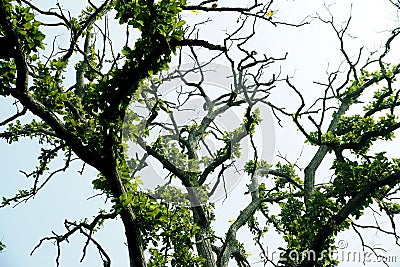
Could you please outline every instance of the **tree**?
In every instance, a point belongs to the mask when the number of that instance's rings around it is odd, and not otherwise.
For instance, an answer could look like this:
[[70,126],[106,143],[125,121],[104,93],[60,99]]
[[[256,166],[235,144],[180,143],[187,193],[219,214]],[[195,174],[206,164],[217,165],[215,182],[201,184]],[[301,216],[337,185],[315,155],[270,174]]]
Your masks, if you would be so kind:
[[[379,147],[379,141],[395,142],[394,132],[400,127],[398,119],[399,91],[396,87],[396,78],[400,71],[398,63],[390,63],[391,47],[400,32],[398,28],[392,30],[383,47],[368,57],[361,48],[356,56],[350,55],[345,46],[350,19],[340,27],[332,15],[311,17],[303,21],[281,21],[273,14],[280,4],[273,1],[259,1],[243,4],[219,1],[188,2],[184,0],[89,1],[78,16],[74,16],[60,4],[43,8],[29,1],[1,0],[0,5],[0,43],[10,46],[10,54],[0,55],[0,94],[15,102],[16,112],[0,124],[3,128],[0,137],[10,144],[27,136],[42,145],[37,168],[25,175],[33,181],[31,189],[22,189],[13,197],[4,197],[1,206],[15,205],[33,198],[58,173],[67,171],[73,160],[97,169],[98,175],[92,186],[113,204],[109,211],[101,207],[94,219],[77,222],[65,221],[65,233],[42,238],[34,251],[47,241],[53,241],[58,248],[57,267],[60,262],[60,245],[73,235],[80,233],[88,239],[83,250],[85,257],[87,245],[94,244],[98,249],[104,266],[111,266],[111,259],[94,236],[106,220],[120,218],[123,222],[131,266],[227,266],[232,259],[239,266],[249,266],[247,244],[239,242],[238,233],[246,225],[254,237],[254,243],[259,247],[261,262],[290,266],[335,266],[338,262],[324,251],[335,250],[335,236],[351,227],[359,236],[365,249],[372,249],[363,239],[360,229],[372,228],[393,236],[399,245],[395,216],[400,212],[400,205],[396,202],[400,183],[400,161],[385,154]],[[330,26],[339,41],[343,62],[336,70],[328,73],[326,81],[317,83],[321,88],[321,96],[310,104],[305,100],[306,92],[297,87],[293,77],[281,71],[288,54],[271,55],[266,51],[254,50],[252,42],[262,27],[288,27],[296,30],[318,21]],[[263,158],[255,139],[259,125],[266,115],[260,111],[267,106],[280,124],[294,123],[309,145],[317,148],[304,168],[285,158],[275,164]],[[247,205],[232,222],[224,236],[215,234],[212,224],[215,219],[214,204],[211,199],[235,171],[245,173],[249,185],[243,197]],[[390,219],[392,229],[386,229],[378,224],[362,225],[358,222],[364,211],[376,206]],[[263,236],[269,231],[277,232],[285,242],[279,259],[272,259],[265,250]],[[167,182],[151,190],[140,190],[141,185],[153,177],[141,175],[153,164],[164,169]],[[220,89],[207,85],[207,79],[218,70],[219,63],[229,66],[230,89]],[[301,103],[295,110],[272,101],[275,87],[286,87]],[[225,32],[213,38],[203,33],[211,31],[214,20],[196,14],[205,13],[217,20],[219,15],[231,19]],[[221,129],[216,120],[232,111],[243,113],[242,120],[228,129]],[[322,162],[330,157],[333,176],[328,182],[322,183],[317,174]],[[69,34],[67,47],[57,44],[58,34],[51,40],[44,37],[54,27]],[[61,169],[51,169],[51,161],[61,157],[66,163]],[[168,95],[163,87],[172,81],[180,81],[178,86]],[[292,258],[292,251],[313,253],[313,257]],[[250,159],[241,165],[243,147],[247,143]],[[124,40],[111,38],[113,30],[124,34]]]

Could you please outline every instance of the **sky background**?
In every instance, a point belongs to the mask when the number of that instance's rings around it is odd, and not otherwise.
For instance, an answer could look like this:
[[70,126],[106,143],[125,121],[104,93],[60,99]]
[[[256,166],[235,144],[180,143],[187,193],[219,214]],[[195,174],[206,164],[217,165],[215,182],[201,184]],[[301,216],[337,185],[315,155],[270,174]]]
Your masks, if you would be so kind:
[[[49,182],[45,189],[33,199],[14,208],[8,207],[0,210],[0,240],[8,246],[0,255],[0,267],[55,266],[56,247],[48,241],[31,256],[28,255],[42,237],[51,235],[52,230],[60,234],[65,232],[63,225],[65,219],[78,221],[85,217],[90,218],[97,213],[99,207],[104,208],[104,199],[100,198],[87,199],[97,193],[92,188],[91,182],[96,176],[96,172],[88,166],[82,176],[77,173],[83,165],[77,161],[72,164],[68,172],[60,174]],[[321,90],[311,82],[318,80],[324,80],[326,71],[336,69],[342,60],[338,51],[339,44],[332,30],[326,25],[315,20],[311,25],[300,28],[260,26],[252,44],[256,48],[278,56],[288,52],[288,60],[284,63],[286,72],[294,74],[293,81],[306,95],[309,102],[321,94]],[[381,46],[384,38],[388,33],[384,31],[396,24],[396,10],[386,1],[372,1],[358,0],[354,1],[350,33],[358,37],[347,44],[353,56],[361,45],[368,47],[371,51]],[[31,183],[19,170],[29,171],[35,167],[37,154],[40,149],[36,142],[28,139],[10,145],[0,141],[0,196],[11,196],[21,189],[29,188]],[[304,147],[304,138],[297,134],[295,128],[288,123],[282,129],[273,121],[276,134],[276,142],[275,151],[287,156],[289,160],[295,161],[303,153],[298,163],[304,167],[315,149]],[[107,221],[104,228],[95,236],[108,252],[112,259],[113,266],[129,266],[122,225],[119,220]],[[303,18],[318,11],[322,17],[329,15],[323,8],[322,1],[313,0],[307,1],[276,1],[274,15],[281,20],[299,21]],[[225,233],[229,225],[228,220],[236,217],[239,211],[247,202],[243,196],[243,191],[246,181],[243,180],[229,195],[225,202],[217,202],[217,213],[216,230],[219,234]],[[99,266],[99,255],[93,246],[89,246],[88,255],[82,263],[79,262],[81,256],[84,239],[77,235],[70,239],[70,243],[62,244],[61,266]],[[284,104],[290,109],[295,110],[300,102],[284,88],[278,88],[270,101]],[[339,23],[349,16],[351,1],[341,0],[331,7],[332,12]],[[221,18],[217,18],[208,38],[217,40],[221,30],[231,27]],[[393,246],[393,240],[371,233],[364,234],[376,244],[384,244],[388,249]],[[342,234],[336,240],[345,240],[351,250],[359,250],[359,242],[354,235]],[[10,113],[11,103],[1,100],[0,118],[5,118]],[[280,244],[279,239],[272,234],[267,237],[272,251]],[[63,6],[76,12],[79,8],[75,1],[61,2]],[[394,248],[389,251],[388,255],[398,254],[398,262],[389,266],[400,266],[400,249]],[[55,1],[34,1],[44,8]],[[239,233],[239,239],[249,240],[246,230]],[[329,171],[323,167],[319,177],[329,177]],[[338,266],[363,266],[357,263],[342,263]],[[386,150],[398,151],[399,145],[396,143]],[[392,56],[394,63],[400,58],[399,53]],[[252,255],[250,261],[256,262],[258,255]],[[64,163],[59,160],[54,166],[60,166]],[[367,266],[384,266],[369,263]],[[48,37],[58,33],[49,32]]]

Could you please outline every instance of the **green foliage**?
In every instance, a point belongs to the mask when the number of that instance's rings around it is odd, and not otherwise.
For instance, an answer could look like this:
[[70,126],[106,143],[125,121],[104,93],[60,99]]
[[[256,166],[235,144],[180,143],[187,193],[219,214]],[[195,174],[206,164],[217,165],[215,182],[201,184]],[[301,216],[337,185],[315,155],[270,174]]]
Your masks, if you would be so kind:
[[[150,266],[163,266],[161,261],[157,256],[157,252],[170,254],[165,260],[175,266],[193,266],[202,261],[192,249],[194,234],[198,228],[193,222],[190,209],[159,203],[137,189],[141,181],[136,177],[131,177],[131,171],[137,161],[131,160],[125,161],[122,138],[119,134],[123,122],[121,118],[100,118],[99,114],[107,109],[115,93],[114,88],[126,89],[121,82],[130,70],[136,68],[143,71],[131,84],[126,97],[128,103],[131,97],[139,98],[141,81],[154,73],[166,68],[175,49],[168,44],[173,40],[179,40],[183,37],[185,21],[178,16],[186,1],[159,1],[149,6],[146,1],[132,1],[125,3],[118,1],[98,12],[93,6],[86,7],[77,18],[72,18],[65,25],[71,32],[72,38],[84,37],[91,32],[93,21],[99,19],[113,7],[121,23],[129,25],[140,30],[142,35],[132,48],[125,47],[122,51],[126,61],[123,68],[114,65],[106,74],[94,71],[100,64],[93,42],[89,43],[88,53],[83,61],[79,61],[74,68],[79,69],[86,63],[89,67],[83,71],[85,80],[83,96],[77,95],[75,91],[65,87],[65,75],[69,66],[69,58],[57,55],[44,62],[35,53],[44,48],[44,35],[39,28],[41,24],[29,8],[11,1],[7,6],[12,26],[21,42],[21,47],[31,65],[30,74],[32,78],[29,82],[29,91],[38,103],[45,107],[46,111],[56,115],[70,133],[84,145],[101,155],[106,136],[110,135],[117,142],[114,149],[118,173],[128,193],[113,199],[115,210],[119,212],[124,207],[131,206],[140,222],[140,227],[147,242],[155,244],[151,251]],[[2,135],[9,143],[16,142],[22,137],[38,138],[40,144],[55,143],[50,134],[56,135],[46,123],[33,120],[29,123],[23,124],[18,120],[8,124],[8,128]],[[10,94],[10,89],[15,87],[16,69],[15,61],[12,59],[7,61],[0,60],[0,94],[6,96]],[[159,143],[167,148],[166,155],[178,166],[191,171],[198,171],[199,163],[184,156],[171,140],[164,140]],[[49,170],[49,164],[58,154],[58,150],[43,148],[39,156],[38,166],[34,173],[34,180]],[[100,172],[92,184],[94,188],[103,192],[109,197],[114,197],[107,176]],[[28,197],[35,193],[30,190],[20,190],[14,198],[3,198],[2,206],[4,206]],[[133,139],[141,130],[143,125],[131,124],[129,129],[124,129],[124,138]],[[138,116],[132,111],[126,115],[134,121],[138,121]],[[167,199],[166,193],[159,190]],[[0,28],[0,34],[5,33]],[[161,247],[165,245],[165,252]]]
[[23,41],[20,45],[22,45],[22,48],[26,51],[28,55],[32,52],[38,52],[38,49],[44,49],[43,41],[46,36],[40,31],[39,27],[41,24],[35,17],[34,13],[32,13],[30,7],[24,7],[21,5],[13,5],[13,9],[11,12],[11,23],[16,30],[18,35],[19,35]]
[[396,95],[393,95],[390,90],[390,89],[386,87],[382,87],[374,92],[372,99],[368,104],[363,107],[364,111],[369,111],[374,109],[377,107],[382,107],[389,108],[393,107],[396,103],[397,99]]
[[[388,113],[375,119],[373,116],[362,117],[361,115],[341,116],[335,131],[329,131],[325,134],[321,134],[321,143],[326,144],[330,147],[331,150],[341,146],[347,148],[354,148],[354,152],[358,154],[365,154],[368,152],[374,141],[379,140],[392,140],[394,137],[394,133],[390,128],[397,126],[397,116],[389,113]],[[313,139],[318,139],[318,132],[313,132],[309,134]]]
[[147,1],[142,0],[138,0],[127,3],[123,1],[116,1],[115,8],[117,12],[117,16],[122,24],[126,23],[141,31],[141,37],[137,40],[133,49],[126,47],[123,49],[123,53],[130,64],[132,68],[138,67],[140,62],[146,61],[147,77],[161,70],[166,69],[167,65],[171,59],[171,52],[175,52],[175,48],[170,46],[169,43],[172,40],[180,40],[184,34],[182,27],[185,22],[179,19],[178,14],[182,11],[181,6],[185,4],[185,0],[175,1],[167,1],[163,0],[153,4],[149,5]]
[[75,98],[73,92],[64,92],[62,82],[64,78],[62,74],[67,66],[67,63],[60,60],[61,59],[57,59],[50,62],[50,67],[39,62],[35,70],[35,74],[33,82],[33,86],[31,88],[38,100],[42,102],[47,107],[52,111],[56,111],[62,114],[66,114],[66,108],[65,101],[71,101]]
[[396,160],[390,161],[383,152],[375,155],[374,159],[372,161],[367,159],[362,159],[361,162],[347,160],[343,162],[334,161],[333,168],[335,171],[336,177],[333,183],[333,191],[338,198],[338,202],[344,204],[346,201],[346,196],[353,196],[358,193],[372,183],[377,181],[383,177],[386,177],[392,173],[399,170],[399,166]]
[[389,215],[396,215],[400,214],[400,205],[399,203],[387,202],[381,202],[381,205],[382,203],[384,209],[388,212]]
[[154,218],[157,220],[163,220],[162,224],[154,233],[149,243],[153,245],[153,248],[148,249],[151,255],[149,262],[149,266],[166,266],[167,262],[174,266],[196,266],[203,261],[200,257],[196,256],[193,250],[194,240],[194,236],[198,228],[194,223],[189,209],[176,206],[175,207],[165,204],[166,208],[163,213],[158,213]]
[[0,95],[4,96],[8,96],[10,93],[10,88],[12,88],[15,84],[16,67],[15,64],[14,60],[4,61],[0,61],[0,78],[1,76],[0,83]]
[[249,134],[252,135],[254,134],[256,126],[262,122],[262,119],[260,115],[260,110],[261,109],[257,108],[250,114],[249,115],[249,111],[250,110],[246,111],[245,118],[242,125]]
[[157,151],[163,155],[172,163],[177,167],[182,170],[192,172],[199,172],[200,168],[200,164],[202,164],[202,161],[195,158],[190,158],[186,153],[182,153],[181,148],[180,150],[178,141],[170,139],[169,137],[159,136],[156,141],[152,145]]
[[[330,218],[340,210],[335,200],[326,197],[323,193],[316,191],[313,199],[305,210],[304,204],[301,199],[289,195],[286,201],[280,203],[281,212],[279,217],[274,216],[270,218],[280,227],[277,228],[279,232],[283,233],[283,238],[287,245],[281,255],[281,262],[287,266],[297,266],[302,260],[306,259],[308,255],[313,256],[314,251],[310,251],[311,243],[316,234],[322,229],[331,225]],[[329,253],[324,253],[317,261],[324,266],[332,267],[337,265],[338,261],[330,257]],[[330,251],[335,250],[334,241],[334,236],[329,236],[321,250]],[[350,220],[347,220],[334,230],[335,235],[340,231],[348,229]],[[296,252],[296,258],[294,256],[293,252]]]
[[169,189],[155,192],[160,194],[160,198],[165,200],[165,202],[159,202],[140,191],[134,190],[129,191],[126,195],[121,196],[119,202],[124,206],[131,205],[134,211],[144,238],[146,248],[148,248],[150,253],[149,266],[167,266],[168,262],[172,266],[195,266],[203,260],[194,253],[193,248],[194,237],[199,227],[194,224],[190,208],[178,203],[178,205],[173,204],[169,200],[176,200],[176,194],[182,194],[179,190],[174,191],[174,187],[167,188]]
[[[260,89],[265,86],[273,88],[282,79],[277,76],[267,83],[258,80],[264,73],[267,66],[279,59],[265,55],[259,60],[257,54],[243,50],[247,40],[237,32],[224,40],[231,47],[235,47],[237,41],[243,42],[238,47],[246,56],[233,71],[236,89],[240,89],[205,102],[222,109],[247,104],[242,123],[228,132],[215,127],[212,115],[194,119],[185,125],[166,126],[159,131],[159,113],[170,117],[184,105],[164,101],[157,87],[165,81],[154,76],[167,68],[187,29],[181,14],[187,0],[133,1],[112,0],[101,10],[90,4],[77,17],[65,18],[62,12],[56,16],[67,29],[71,39],[70,47],[48,55],[43,52],[45,35],[40,31],[46,24],[39,21],[40,16],[18,1],[5,1],[3,4],[28,69],[27,88],[16,88],[16,78],[20,77],[20,58],[0,59],[0,95],[16,97],[19,106],[30,102],[29,110],[38,117],[29,121],[13,119],[6,123],[0,137],[11,144],[25,137],[37,140],[41,146],[36,167],[32,173],[26,175],[34,180],[33,189],[19,190],[13,198],[3,197],[1,207],[18,203],[34,196],[41,187],[38,179],[50,172],[50,176],[63,169],[51,172],[51,162],[61,155],[65,160],[65,170],[76,155],[100,171],[92,186],[113,200],[111,211],[122,216],[132,212],[131,221],[138,227],[148,253],[148,266],[202,266],[205,261],[194,247],[205,241],[218,244],[213,230],[208,228],[215,218],[214,204],[208,203],[210,190],[202,174],[223,177],[225,169],[231,167],[242,172],[243,166],[236,167],[236,160],[242,156],[240,143],[243,137],[251,137],[262,120],[259,108],[251,110],[257,104],[265,102],[270,89]],[[303,171],[295,164],[278,162],[275,166],[256,156],[245,164],[244,171],[248,176],[259,176],[258,170],[263,169],[262,176],[268,180],[258,186],[258,194],[251,194],[252,201],[258,205],[251,214],[239,214],[249,218],[242,224],[247,224],[257,243],[271,230],[277,231],[286,243],[280,265],[297,266],[302,260],[291,259],[290,251],[304,252],[314,245],[316,236],[327,229],[331,230],[320,245],[322,250],[334,249],[334,236],[350,227],[351,219],[359,219],[374,200],[391,218],[400,213],[400,205],[388,199],[388,192],[399,184],[398,179],[373,189],[338,224],[334,217],[347,208],[350,200],[383,179],[400,173],[400,159],[391,159],[384,153],[369,154],[377,140],[389,141],[394,139],[394,132],[398,127],[398,118],[393,111],[398,105],[398,92],[390,86],[398,72],[398,66],[381,63],[380,69],[372,73],[364,70],[344,87],[324,99],[324,103],[334,99],[349,106],[358,104],[359,98],[372,83],[377,86],[382,79],[389,84],[376,90],[370,102],[364,106],[364,114],[335,116],[334,128],[324,133],[325,125],[317,127],[319,131],[310,133],[312,146],[325,146],[338,157],[332,164],[334,174],[330,182],[318,185],[312,184],[314,190],[311,197],[305,201]],[[146,156],[156,154],[159,161],[171,174],[172,178],[195,187],[196,200],[203,204],[199,213],[191,206],[190,195],[169,184],[157,187],[153,192],[144,193],[140,188],[142,180],[151,178],[138,176],[143,163],[139,158],[128,158],[128,141],[145,148]],[[91,38],[100,29],[97,24],[111,10],[127,32],[137,29],[140,35],[132,43],[129,35],[121,51],[107,50],[105,44],[103,58],[98,51],[99,39]],[[233,238],[232,243],[216,248],[222,250],[231,245],[235,248],[236,257],[246,255],[245,245]],[[214,149],[208,149],[206,157],[200,154],[203,141],[210,137],[216,141]],[[317,262],[321,266],[334,266],[339,263],[325,255]],[[191,84],[195,91],[179,92],[182,97],[206,96]],[[272,20],[270,2],[261,12],[251,15],[260,20],[264,12]],[[76,83],[66,83],[67,72],[75,67]],[[146,109],[145,113],[127,108],[132,103]],[[239,91],[247,93],[245,102],[235,100]],[[104,220],[100,219],[90,231],[94,233],[102,227]],[[271,104],[275,113],[289,115],[286,111]],[[257,80],[254,85],[247,88],[238,88],[252,80]],[[215,45],[203,40],[199,44],[215,49]],[[200,9],[217,8],[215,3],[209,8],[205,0]],[[83,52],[80,45],[83,39],[89,42]],[[0,34],[6,35],[6,25],[1,25]],[[260,66],[257,74],[251,73],[251,68]],[[228,57],[233,68],[239,63]],[[91,221],[86,218],[80,222],[87,226]],[[241,18],[253,10],[241,11]],[[204,239],[197,239],[203,232],[208,232]],[[297,114],[299,118],[308,112],[300,113],[300,108]],[[108,35],[104,33],[103,42],[107,42]],[[0,241],[0,252],[6,247]],[[266,220],[259,220],[259,211]],[[99,215],[107,214],[104,210],[100,210]],[[196,36],[196,27],[191,36]],[[218,108],[209,108],[214,113]]]
[[159,34],[167,38],[166,40],[174,39],[179,40],[182,38],[183,34],[182,26],[185,24],[185,20],[180,20],[177,15],[182,11],[182,6],[186,4],[186,0],[176,0],[172,1],[162,0],[150,7],[147,1],[143,0],[137,0],[126,3],[122,1],[116,1],[117,16],[120,20],[120,23],[127,23],[135,28],[139,29],[143,35],[143,41],[146,41],[147,36]]
[[[263,169],[267,169],[271,168],[271,166],[266,160],[262,160],[262,159],[256,162],[253,160],[251,160],[247,161],[244,167],[245,172],[250,175],[253,173],[255,173],[256,170]],[[266,175],[268,174],[264,174],[262,175]]]

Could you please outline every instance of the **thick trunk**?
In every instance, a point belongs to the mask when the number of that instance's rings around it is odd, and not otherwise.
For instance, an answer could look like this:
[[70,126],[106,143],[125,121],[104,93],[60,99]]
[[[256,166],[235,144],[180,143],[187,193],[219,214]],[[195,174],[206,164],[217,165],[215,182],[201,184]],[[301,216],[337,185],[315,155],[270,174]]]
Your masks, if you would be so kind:
[[[146,267],[146,263],[144,255],[143,239],[140,230],[137,223],[135,214],[131,206],[127,204],[127,206],[123,208],[120,214],[124,225],[128,248],[130,261],[130,267]],[[107,166],[101,170],[106,178],[111,191],[114,198],[118,200],[120,196],[127,194],[127,190],[118,172],[114,157],[107,158],[102,166]]]
[[214,255],[212,249],[212,247],[209,236],[208,237],[209,230],[204,228],[201,228],[196,235],[196,246],[198,253],[201,257],[205,259],[205,261],[203,265],[205,267],[216,267],[216,263],[214,259]]
[[143,241],[140,230],[138,227],[136,222],[132,213],[133,211],[129,208],[125,208],[121,213],[121,217],[124,225],[128,248],[130,263],[130,267],[146,267],[146,261],[144,255]]
[[203,207],[199,206],[192,207],[194,217],[194,221],[200,228],[196,234],[195,239],[196,237],[196,246],[198,253],[198,255],[205,259],[203,266],[206,267],[216,267],[216,261],[215,261],[211,242],[210,227],[204,211]]

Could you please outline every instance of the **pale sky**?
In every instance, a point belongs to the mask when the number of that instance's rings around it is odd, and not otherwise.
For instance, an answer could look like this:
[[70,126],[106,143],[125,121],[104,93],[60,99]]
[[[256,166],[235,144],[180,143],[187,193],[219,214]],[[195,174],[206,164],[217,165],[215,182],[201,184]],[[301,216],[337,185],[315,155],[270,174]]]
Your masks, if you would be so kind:
[[[56,176],[36,198],[15,208],[8,207],[0,210],[0,240],[8,246],[0,256],[0,267],[29,267],[39,266],[46,267],[55,266],[56,247],[47,242],[30,257],[29,253],[41,238],[51,235],[51,230],[61,234],[65,232],[63,225],[64,219],[79,220],[85,217],[90,218],[97,213],[98,208],[104,208],[104,201],[100,198],[85,200],[96,193],[92,188],[91,182],[97,174],[88,166],[83,176],[77,175],[82,165],[77,162],[71,165],[69,172]],[[310,102],[322,92],[311,82],[325,79],[326,69],[334,70],[342,60],[338,52],[338,42],[329,26],[314,20],[310,26],[292,29],[285,27],[267,27],[259,26],[257,35],[252,44],[256,48],[279,56],[289,51],[287,62],[283,63],[288,74],[294,74],[293,82],[306,94]],[[350,51],[356,54],[359,46],[364,45],[372,51],[382,44],[387,33],[383,32],[391,25],[396,25],[396,10],[390,6],[388,1],[354,0],[350,33],[358,38],[348,43]],[[39,146],[30,140],[22,140],[21,142],[10,145],[0,141],[0,169],[3,170],[0,176],[0,196],[11,196],[19,189],[29,188],[30,183],[19,170],[31,170],[35,165]],[[112,221],[106,223],[104,228],[95,236],[108,252],[112,259],[112,266],[129,266],[126,248],[123,243],[124,235],[121,221]],[[323,18],[328,13],[322,9],[322,1],[313,0],[305,1],[286,1],[276,1],[275,17],[284,20],[299,21],[307,15],[314,15],[318,10]],[[245,180],[232,191],[225,202],[217,202],[216,232],[221,234],[226,232],[230,219],[235,218],[240,210],[247,203],[243,198]],[[62,247],[60,266],[99,266],[97,250],[91,245],[88,249],[88,254],[83,263],[79,263],[83,245],[85,240],[78,235],[70,239],[70,244],[64,243]],[[297,134],[294,127],[286,123],[284,129],[279,128],[275,121],[276,141],[275,151],[287,155],[289,160],[296,160],[304,147],[303,138]],[[277,88],[272,100],[285,105],[290,109],[297,110],[298,100],[294,97],[288,97],[288,91],[284,88]],[[349,17],[350,1],[340,0],[330,8],[338,23]],[[350,249],[358,249],[359,243],[355,236],[346,234],[340,236],[349,242]],[[392,247],[389,239],[370,234],[372,242],[385,243],[388,248]],[[306,164],[313,149],[305,147],[299,164]],[[5,118],[10,106],[6,105],[0,105],[0,118]],[[220,18],[214,27],[215,31],[229,27]],[[270,249],[275,249],[279,241],[274,236],[268,236],[273,241]],[[241,231],[238,237],[244,240],[249,239],[246,231]],[[342,263],[338,266],[364,266],[357,263]],[[256,253],[250,257],[250,261],[257,261]],[[399,55],[393,55],[394,60],[400,59]],[[210,33],[210,39],[219,39]],[[400,255],[398,247],[393,253]],[[367,266],[384,266],[368,264]],[[41,7],[46,6],[43,0]],[[62,4],[67,7],[67,1]],[[321,173],[321,177],[328,174]]]

